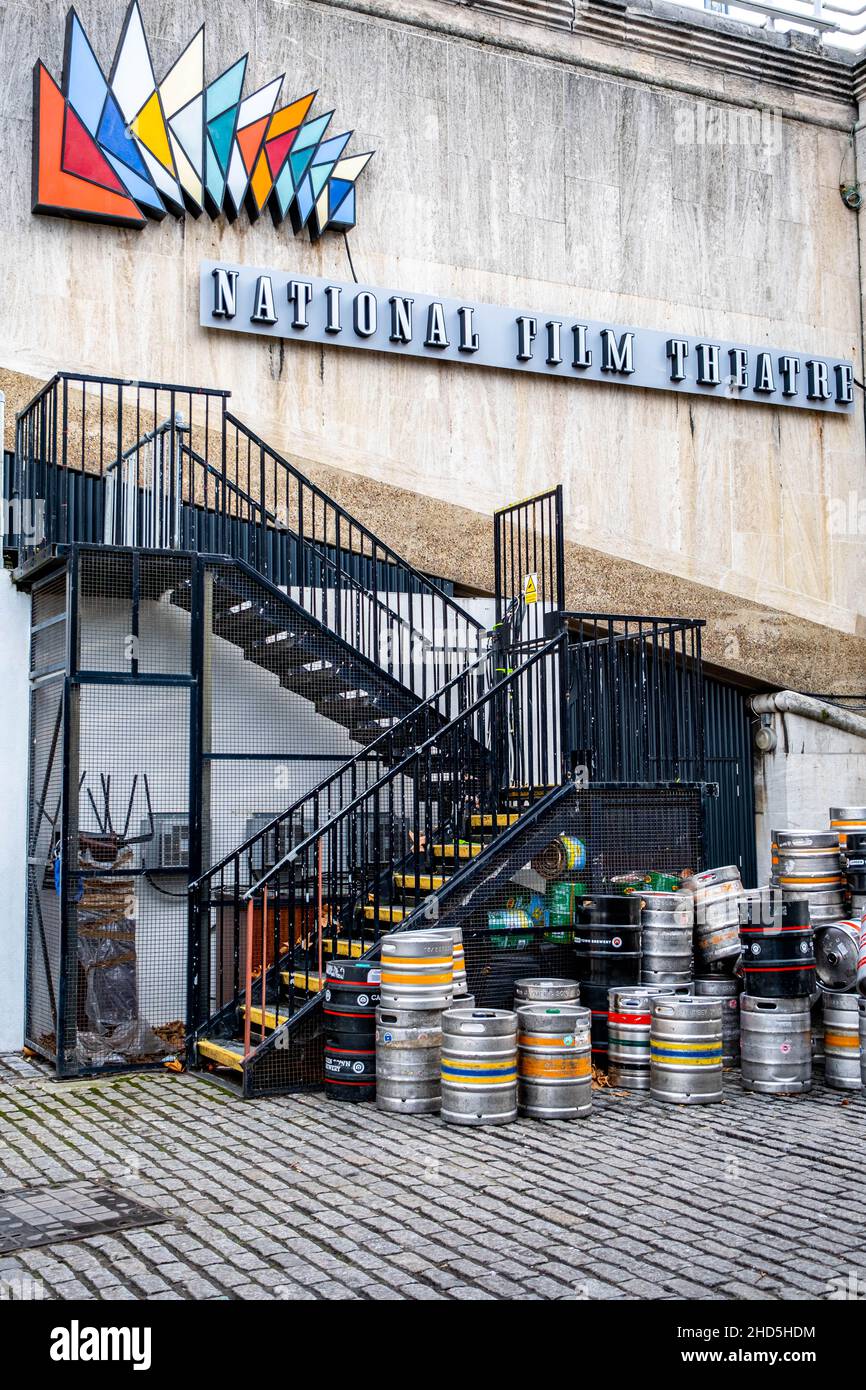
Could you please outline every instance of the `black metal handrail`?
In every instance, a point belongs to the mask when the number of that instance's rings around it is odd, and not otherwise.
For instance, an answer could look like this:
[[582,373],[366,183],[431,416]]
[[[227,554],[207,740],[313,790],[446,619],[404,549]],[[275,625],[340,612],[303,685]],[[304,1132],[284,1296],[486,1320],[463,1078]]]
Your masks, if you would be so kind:
[[[226,458],[231,460],[235,481],[246,478],[245,492],[253,494],[252,479],[256,480],[257,505],[261,510],[260,528],[265,544],[269,527],[266,512],[278,518],[278,524],[298,537],[301,546],[312,545],[326,557],[331,550],[336,558],[325,565],[332,584],[317,584],[315,596],[308,593],[303,570],[300,577],[300,604],[322,603],[321,619],[339,635],[355,640],[354,634],[343,631],[351,614],[344,601],[345,595],[357,596],[360,588],[373,603],[376,619],[362,640],[373,642],[377,650],[362,653],[398,672],[402,682],[423,698],[433,693],[479,655],[484,635],[483,626],[430,579],[419,572],[377,536],[231,413],[226,411]],[[363,587],[338,560],[343,551],[364,556],[371,562],[371,584]],[[397,594],[379,586],[377,567],[398,567],[407,581]],[[261,554],[257,567],[268,573],[267,554]],[[394,652],[395,632],[402,647]],[[388,614],[383,627],[378,619],[383,612]]]
[[[63,372],[48,381],[17,418],[14,495],[39,519],[39,527],[18,538],[19,557],[26,562],[47,545],[96,540],[91,504],[85,505],[79,480],[102,483],[103,542],[110,544],[176,550],[210,550],[241,557],[269,579],[275,568],[275,540],[285,531],[296,538],[296,573],[288,576],[304,607],[422,699],[431,694],[479,657],[485,629],[469,613],[226,409],[226,391]],[[363,584],[351,568],[354,560],[363,561],[371,582]],[[206,545],[199,544],[198,527],[209,521]]]
[[568,632],[568,690],[566,718],[571,765],[583,767],[589,780],[610,783],[700,782],[704,780],[704,697],[701,643],[702,620],[643,615],[566,612],[561,615]]
[[369,776],[371,767],[377,769],[372,780],[377,781],[384,771],[403,761],[408,755],[406,749],[424,744],[434,728],[441,728],[453,718],[456,710],[466,709],[470,687],[483,679],[491,685],[498,678],[490,675],[490,654],[486,653],[438,691],[388,728],[345,763],[215,863],[204,873],[189,884],[189,893],[199,892],[207,883],[233,866],[238,870],[231,880],[243,884],[240,868],[245,859],[250,865],[257,859],[263,862],[270,843],[292,842],[287,830],[291,823],[306,824],[317,818],[306,813],[319,809],[323,795],[327,793],[340,804],[346,788],[356,784],[362,770]]
[[[510,674],[502,675],[449,722],[435,730],[365,787],[337,774],[304,800],[312,810],[312,827],[286,812],[280,820],[287,832],[282,850],[247,888],[242,881],[242,860],[251,847],[236,851],[200,881],[191,897],[191,929],[202,943],[215,935],[217,958],[212,963],[215,1012],[198,1030],[206,1031],[222,1018],[231,1018],[246,998],[266,1000],[271,1025],[292,1015],[321,975],[325,941],[350,955],[365,950],[415,907],[419,893],[435,890],[438,873],[475,855],[479,849],[466,833],[471,813],[492,814],[485,840],[496,837],[500,828],[496,815],[504,789],[515,786],[551,786],[561,782],[563,764],[558,709],[564,634],[547,642]],[[270,999],[281,974],[288,975],[288,991]],[[256,969],[244,978],[244,963],[256,960]]]

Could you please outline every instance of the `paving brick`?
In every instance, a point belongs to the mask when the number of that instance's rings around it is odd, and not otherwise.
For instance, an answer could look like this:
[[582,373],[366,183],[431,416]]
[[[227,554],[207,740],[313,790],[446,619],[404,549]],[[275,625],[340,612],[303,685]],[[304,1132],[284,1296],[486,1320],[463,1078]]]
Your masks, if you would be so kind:
[[[734,1071],[727,1076],[725,1104],[686,1112],[639,1097],[595,1096],[592,1115],[577,1126],[546,1127],[522,1120],[508,1127],[469,1132],[448,1128],[434,1117],[385,1117],[372,1106],[334,1107],[314,1093],[241,1103],[191,1078],[154,1074],[92,1085],[40,1093],[38,1119],[33,1121],[33,1089],[0,1057],[0,1190],[91,1175],[167,1212],[166,1223],[15,1252],[0,1261],[0,1280],[24,1277],[42,1281],[45,1298],[378,1300],[799,1299],[828,1297],[832,1280],[866,1279],[859,1218],[850,1201],[866,1136],[866,1099],[857,1096],[843,1109],[819,1087],[793,1105],[745,1095]],[[814,1231],[814,1191],[837,1216],[831,1232]]]

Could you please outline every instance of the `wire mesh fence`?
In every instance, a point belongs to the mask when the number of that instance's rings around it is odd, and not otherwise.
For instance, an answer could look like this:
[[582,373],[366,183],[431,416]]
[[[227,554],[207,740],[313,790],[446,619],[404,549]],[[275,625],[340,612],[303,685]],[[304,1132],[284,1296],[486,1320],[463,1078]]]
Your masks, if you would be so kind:
[[[468,985],[480,1007],[512,1008],[517,979],[544,976],[578,978],[574,941],[576,907],[592,894],[621,892],[624,880],[641,878],[649,871],[672,874],[703,866],[701,787],[578,787],[567,783],[502,833],[475,867],[470,860],[458,879],[432,890],[415,913],[389,930],[422,929],[427,925],[460,927],[463,935]],[[321,1085],[324,1032],[320,999],[305,1001],[281,1033],[253,1035],[257,1047],[245,1068],[245,1093],[251,1096]],[[379,947],[371,942],[367,957],[375,964]]]

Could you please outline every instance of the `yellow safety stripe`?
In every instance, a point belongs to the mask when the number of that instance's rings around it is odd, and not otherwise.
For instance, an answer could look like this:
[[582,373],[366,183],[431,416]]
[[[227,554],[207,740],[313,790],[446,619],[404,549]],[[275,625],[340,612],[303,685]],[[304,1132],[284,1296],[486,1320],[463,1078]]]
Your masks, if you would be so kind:
[[831,1046],[844,1048],[859,1049],[860,1044],[858,1031],[852,1034],[843,1034],[827,1033],[825,1030],[824,1037],[824,1047]]
[[243,1054],[222,1046],[217,1043],[207,1039],[202,1039],[197,1044],[197,1049],[199,1056],[215,1062],[223,1066],[242,1071],[243,1065]]
[[440,966],[450,965],[454,959],[451,954],[438,957],[408,957],[396,956],[388,952],[383,952],[382,967],[401,966],[427,966],[431,965]]
[[441,984],[450,984],[453,980],[453,973],[426,975],[410,975],[386,973],[384,968],[381,973],[381,984],[404,984],[408,985]]
[[721,1039],[703,1042],[699,1041],[674,1041],[661,1038],[652,1039],[654,1045],[665,1049],[691,1051],[714,1049],[718,1050],[721,1046]]

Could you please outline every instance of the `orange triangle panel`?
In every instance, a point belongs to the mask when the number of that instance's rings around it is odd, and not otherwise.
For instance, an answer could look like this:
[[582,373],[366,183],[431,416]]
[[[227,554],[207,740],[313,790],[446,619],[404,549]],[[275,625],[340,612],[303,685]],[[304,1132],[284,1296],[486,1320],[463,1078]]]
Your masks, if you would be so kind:
[[63,168],[64,114],[65,102],[61,91],[41,62],[37,62],[34,71],[34,148],[33,171],[33,213],[65,215],[138,228],[143,226],[146,220],[133,200]]
[[245,127],[237,133],[236,137],[247,173],[251,171],[262,142],[269,118],[265,117]]

